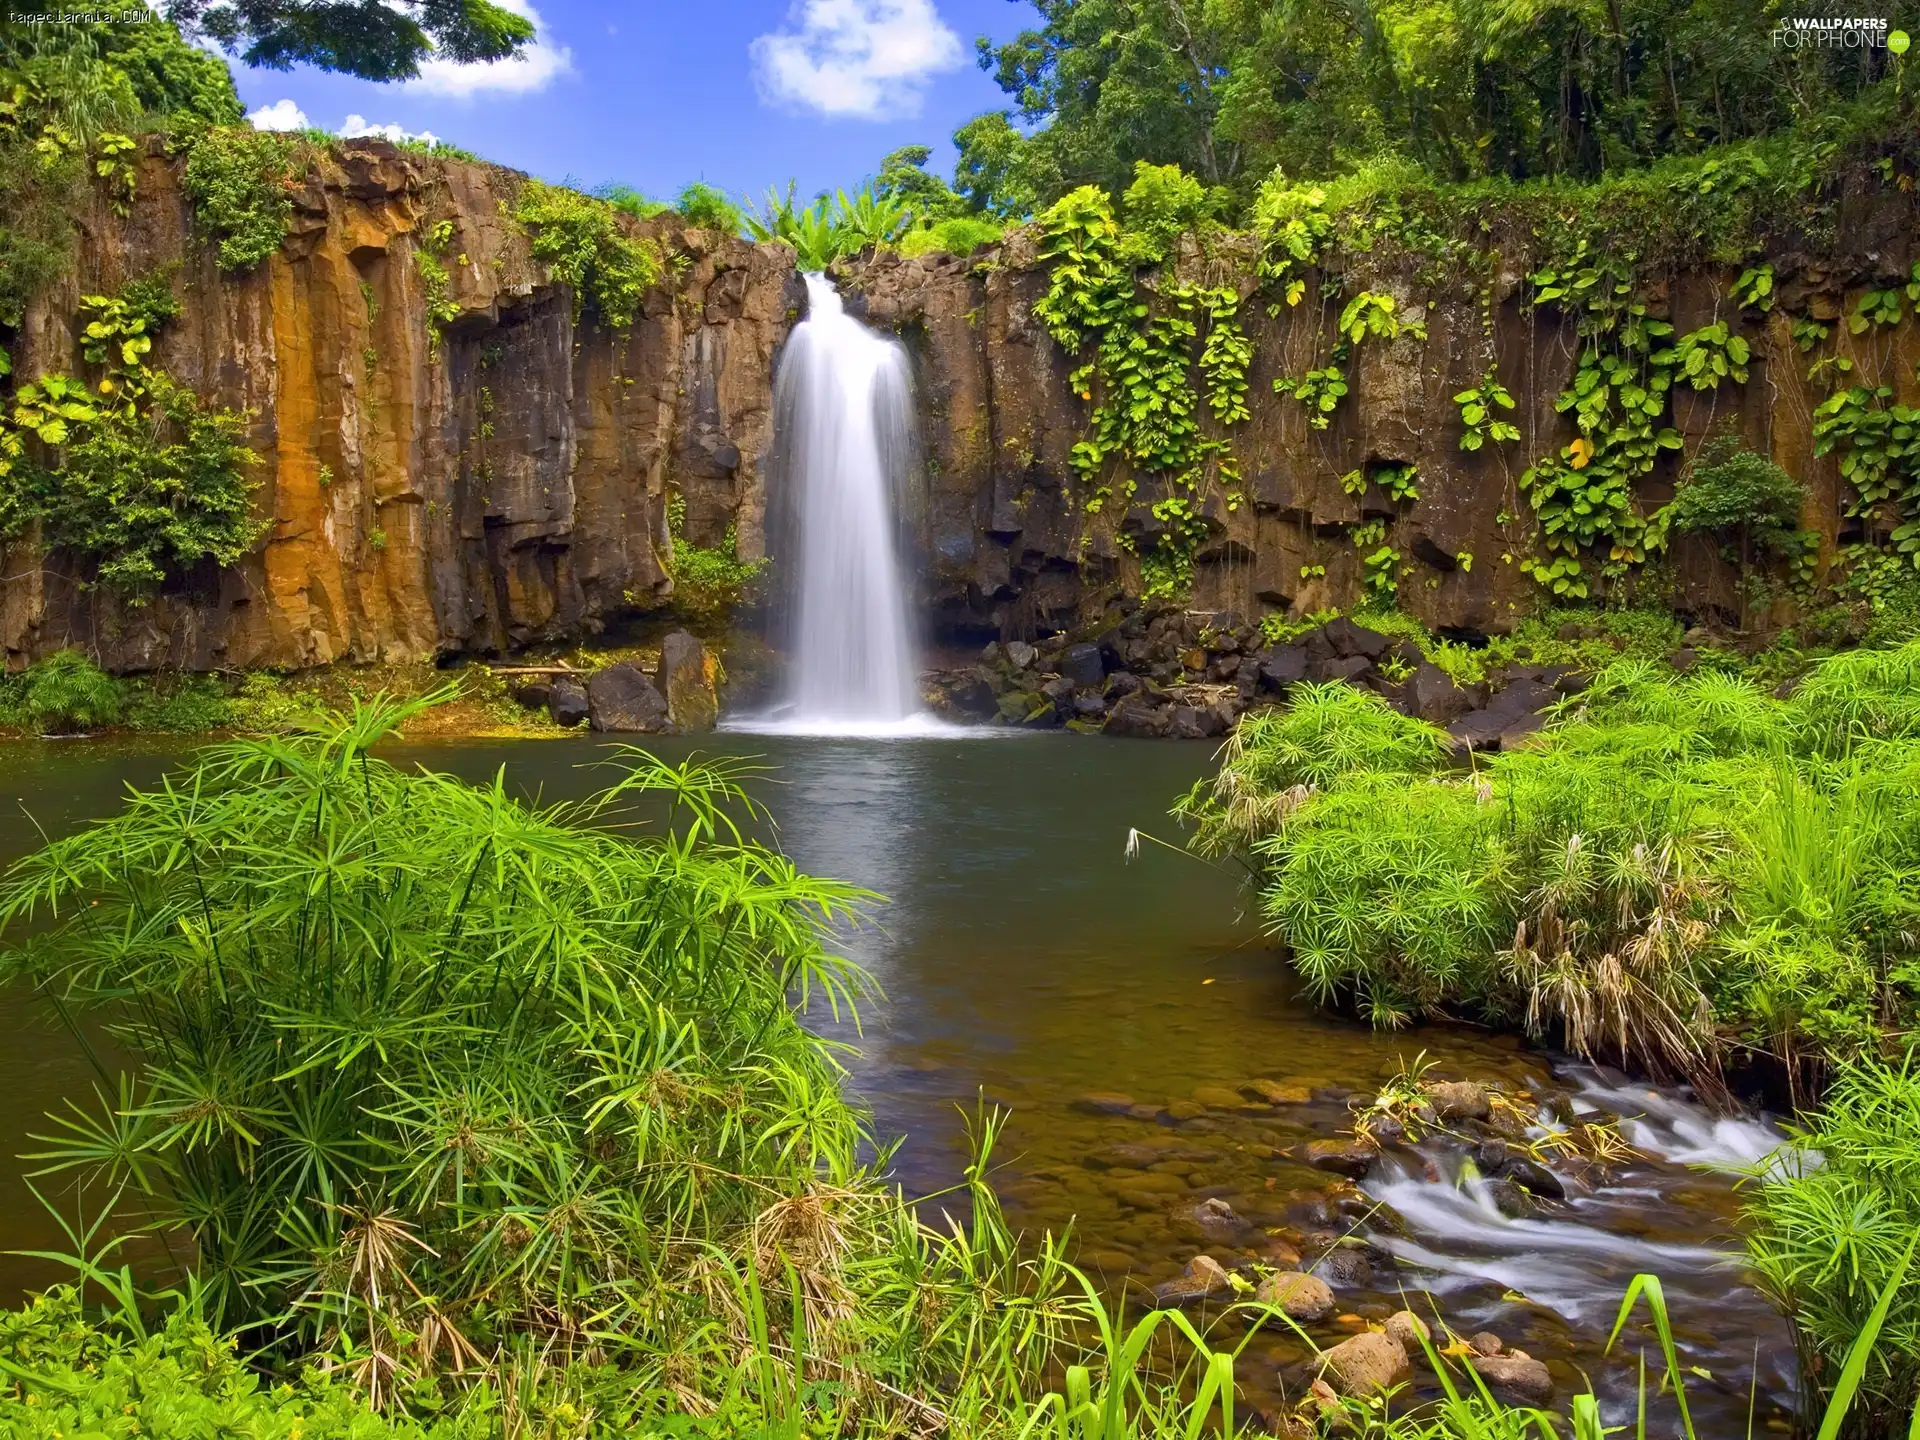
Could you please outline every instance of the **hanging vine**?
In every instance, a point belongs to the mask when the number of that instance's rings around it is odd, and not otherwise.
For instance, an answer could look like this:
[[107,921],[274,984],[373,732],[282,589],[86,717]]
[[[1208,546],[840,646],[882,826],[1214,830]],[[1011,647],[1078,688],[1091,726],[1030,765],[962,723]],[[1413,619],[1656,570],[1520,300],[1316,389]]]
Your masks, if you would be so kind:
[[[1047,291],[1033,311],[1052,339],[1077,360],[1068,381],[1090,408],[1087,430],[1069,454],[1089,514],[1099,514],[1113,497],[1115,473],[1119,473],[1122,503],[1133,501],[1137,476],[1152,476],[1166,492],[1149,510],[1159,529],[1153,544],[1139,554],[1148,595],[1176,597],[1191,588],[1194,556],[1209,530],[1200,508],[1208,484],[1222,484],[1228,510],[1239,508],[1238,470],[1228,438],[1203,431],[1201,405],[1221,432],[1248,419],[1247,376],[1254,348],[1239,321],[1240,300],[1234,289],[1180,281],[1164,267],[1139,274],[1127,257],[1141,248],[1130,245],[1106,192],[1090,186],[1071,191],[1042,216],[1040,255],[1047,268]],[[1123,530],[1120,543],[1138,549],[1133,538]]]

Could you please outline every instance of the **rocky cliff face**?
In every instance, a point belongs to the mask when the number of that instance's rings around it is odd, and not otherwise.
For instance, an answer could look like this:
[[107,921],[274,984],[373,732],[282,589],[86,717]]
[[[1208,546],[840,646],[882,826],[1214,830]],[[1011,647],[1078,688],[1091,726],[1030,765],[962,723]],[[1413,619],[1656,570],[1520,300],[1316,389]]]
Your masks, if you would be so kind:
[[[8,550],[0,592],[0,638],[12,665],[78,642],[116,669],[284,667],[485,652],[593,631],[622,610],[655,608],[670,597],[667,496],[684,496],[686,538],[711,546],[734,521],[747,559],[760,552],[773,359],[802,299],[787,250],[650,221],[669,258],[667,277],[626,335],[576,321],[573,298],[531,259],[527,235],[505,215],[521,177],[494,167],[412,156],[380,141],[356,141],[322,156],[299,188],[287,243],[253,274],[223,275],[195,235],[175,164],[154,144],[142,160],[132,215],[119,217],[102,204],[85,215],[69,279],[34,303],[13,353],[18,374],[79,370],[73,316],[81,295],[111,292],[130,278],[170,267],[185,308],[163,333],[152,358],[209,400],[249,412],[249,444],[261,456],[255,509],[274,523],[258,555],[233,570],[185,576],[144,608],[122,607],[25,539]],[[415,255],[427,227],[452,222],[442,254],[458,314],[435,333]]]
[[[522,178],[496,167],[416,157],[367,139],[329,150],[308,169],[282,250],[250,275],[224,275],[195,235],[175,163],[150,144],[129,217],[98,204],[84,216],[68,280],[37,300],[13,349],[17,374],[78,370],[74,315],[79,298],[168,267],[185,306],[152,357],[211,401],[247,410],[269,536],[246,564],[179,578],[146,607],[125,608],[25,539],[8,549],[0,575],[0,639],[10,666],[79,643],[116,669],[281,667],[478,654],[575,637],[672,602],[667,499],[684,501],[684,538],[711,547],[733,526],[743,560],[765,553],[774,365],[805,298],[789,251],[653,220],[670,265],[628,333],[576,318],[574,296],[544,273],[507,211]],[[1248,420],[1233,432],[1245,504],[1208,500],[1191,604],[1196,610],[1306,614],[1359,599],[1363,575],[1350,528],[1375,517],[1404,559],[1398,603],[1436,629],[1499,632],[1537,598],[1517,563],[1532,526],[1516,477],[1575,433],[1553,403],[1574,369],[1572,322],[1525,304],[1525,264],[1506,258],[1489,277],[1421,274],[1362,258],[1346,277],[1424,315],[1426,335],[1358,346],[1332,427],[1319,431],[1273,381],[1325,363],[1340,299],[1310,287],[1294,308],[1254,296],[1249,240],[1182,252],[1181,273],[1237,288],[1253,349]],[[1069,361],[1033,316],[1045,286],[1031,234],[973,258],[876,254],[840,268],[851,311],[900,334],[914,354],[926,460],[910,499],[925,604],[936,631],[960,639],[1103,630],[1142,584],[1133,547],[1157,535],[1150,480],[1129,505],[1089,516],[1068,461],[1088,417],[1068,383]],[[1903,281],[1914,258],[1915,197],[1865,182],[1841,200],[1834,233],[1774,245],[1778,302],[1770,314],[1739,313],[1727,298],[1732,268],[1676,272],[1647,297],[1681,332],[1720,318],[1744,329],[1755,350],[1748,382],[1675,395],[1671,421],[1692,443],[1725,420],[1813,489],[1805,524],[1845,540],[1834,460],[1813,456],[1812,413],[1834,380],[1809,381],[1788,317],[1842,318],[1866,286]],[[1833,326],[1856,383],[1886,384],[1914,403],[1920,325],[1853,334]],[[1520,441],[1462,452],[1455,396],[1493,365],[1516,400]],[[1708,543],[1685,541],[1672,556],[1677,601],[1702,615],[1738,612],[1733,574]],[[415,254],[441,221],[454,317],[436,332]],[[1420,497],[1409,506],[1341,483],[1351,472],[1394,462],[1418,466]],[[1658,503],[1677,472],[1669,457],[1641,503]]]
[[[1328,430],[1309,429],[1305,407],[1271,385],[1326,363],[1340,302],[1310,284],[1300,305],[1269,308],[1265,294],[1240,309],[1255,350],[1249,377],[1251,417],[1232,433],[1247,504],[1208,503],[1208,535],[1198,551],[1192,606],[1253,617],[1275,608],[1302,615],[1362,597],[1361,559],[1347,529],[1376,517],[1405,561],[1397,602],[1433,628],[1498,633],[1537,603],[1538,589],[1511,558],[1526,549],[1532,520],[1515,480],[1534,458],[1556,453],[1577,434],[1554,404],[1573,373],[1578,344],[1570,319],[1524,304],[1526,271],[1511,244],[1491,277],[1418,275],[1364,258],[1348,272],[1347,296],[1364,288],[1394,294],[1402,314],[1424,312],[1426,334],[1355,347],[1345,396]],[[1075,494],[1068,453],[1085,431],[1086,406],[1068,387],[1069,362],[1033,316],[1046,285],[1030,236],[1018,234],[974,264],[943,256],[877,255],[842,268],[851,311],[899,332],[916,356],[928,457],[919,529],[928,606],[947,631],[1029,638],[1053,628],[1099,628],[1113,600],[1140,591],[1139,565],[1120,534],[1150,543],[1158,529],[1150,505],[1163,494],[1144,480],[1131,508],[1090,517]],[[1832,543],[1846,537],[1835,460],[1813,455],[1812,413],[1837,382],[1835,372],[1814,383],[1789,331],[1793,314],[1834,323],[1835,342],[1855,366],[1845,383],[1890,385],[1903,404],[1919,399],[1920,325],[1849,335],[1844,319],[1865,287],[1903,283],[1915,258],[1915,197],[1865,179],[1842,197],[1833,234],[1788,237],[1768,254],[1780,289],[1770,314],[1741,313],[1727,297],[1737,267],[1687,269],[1648,289],[1650,306],[1681,333],[1725,319],[1754,346],[1749,380],[1698,393],[1676,386],[1670,422],[1692,446],[1729,420],[1751,446],[1810,484],[1806,524]],[[1705,540],[1682,540],[1671,555],[1676,604],[1705,616],[1738,616],[1734,571]],[[1462,452],[1456,394],[1477,384],[1491,365],[1515,399],[1520,441]],[[1206,255],[1189,245],[1177,263],[1187,277],[1253,294],[1251,246],[1234,241]],[[1408,508],[1373,487],[1351,495],[1341,477],[1391,462],[1418,466],[1420,497]],[[1678,457],[1666,458],[1640,500],[1648,508],[1670,497]]]

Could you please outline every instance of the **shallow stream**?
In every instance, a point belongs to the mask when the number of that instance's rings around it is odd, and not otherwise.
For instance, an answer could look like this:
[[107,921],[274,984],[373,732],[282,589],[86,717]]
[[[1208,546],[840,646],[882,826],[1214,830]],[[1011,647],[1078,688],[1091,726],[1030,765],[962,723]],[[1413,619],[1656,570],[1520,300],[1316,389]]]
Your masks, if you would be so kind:
[[[1175,839],[1166,804],[1209,769],[1212,747],[1050,735],[876,740],[727,735],[657,745],[670,758],[696,749],[762,757],[771,770],[761,791],[797,864],[874,888],[892,900],[848,945],[886,991],[859,1028],[819,1021],[854,1047],[846,1062],[883,1135],[905,1135],[896,1168],[912,1193],[952,1185],[966,1159],[965,1115],[981,1097],[1012,1112],[995,1159],[1009,1214],[1028,1230],[1073,1226],[1079,1257],[1114,1289],[1165,1282],[1202,1247],[1224,1260],[1344,1237],[1335,1315],[1314,1331],[1324,1345],[1409,1303],[1467,1333],[1488,1329],[1550,1364],[1562,1404],[1589,1374],[1616,1411],[1632,1397],[1636,1348],[1602,1354],[1620,1295],[1636,1270],[1659,1272],[1694,1376],[1689,1392],[1702,1435],[1780,1424],[1793,1392],[1790,1334],[1735,1263],[1737,1194],[1725,1167],[1762,1157],[1774,1138],[1756,1119],[1717,1120],[1678,1097],[1628,1085],[1462,1026],[1384,1034],[1315,1012],[1244,917],[1234,876],[1149,841],[1125,855],[1130,828]],[[1490,1082],[1621,1116],[1641,1156],[1527,1215],[1457,1158],[1431,1145],[1404,1148],[1356,1184],[1303,1163],[1304,1143],[1341,1134],[1361,1101],[1423,1053],[1439,1075]],[[148,783],[185,753],[178,745],[104,741],[12,744],[0,751],[0,862],[113,807],[125,783]],[[0,1157],[30,1151],[44,1112],[94,1082],[80,1049],[27,994],[0,992]],[[511,783],[546,800],[577,796],[605,782],[589,740],[395,745],[387,756],[479,778],[505,765]],[[15,1162],[0,1162],[0,1205],[10,1249],[62,1248]],[[1262,1335],[1240,1364],[1252,1404],[1278,1403],[1278,1376],[1305,1348]],[[1223,1198],[1250,1229],[1223,1249],[1180,1218],[1209,1197]],[[0,1256],[0,1301],[57,1276],[42,1263]]]

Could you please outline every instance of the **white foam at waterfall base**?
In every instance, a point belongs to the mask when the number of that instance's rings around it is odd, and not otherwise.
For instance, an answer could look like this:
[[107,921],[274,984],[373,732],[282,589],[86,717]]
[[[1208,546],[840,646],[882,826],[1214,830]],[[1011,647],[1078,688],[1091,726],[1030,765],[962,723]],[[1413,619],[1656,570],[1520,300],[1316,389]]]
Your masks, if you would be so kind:
[[970,733],[927,714],[919,704],[917,648],[899,542],[898,500],[913,453],[914,418],[908,357],[898,342],[872,331],[846,314],[840,297],[823,274],[808,274],[808,316],[793,331],[778,370],[774,399],[779,482],[787,487],[792,520],[786,542],[792,566],[790,684],[782,702],[764,715],[732,719],[726,728],[761,733],[904,738]]

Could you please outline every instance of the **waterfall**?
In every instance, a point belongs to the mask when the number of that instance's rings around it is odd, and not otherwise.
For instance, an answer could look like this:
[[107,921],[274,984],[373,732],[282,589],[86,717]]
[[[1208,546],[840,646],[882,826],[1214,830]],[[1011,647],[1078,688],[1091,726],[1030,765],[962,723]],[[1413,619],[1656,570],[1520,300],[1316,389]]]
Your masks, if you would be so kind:
[[784,705],[751,728],[818,733],[881,733],[928,728],[917,694],[917,653],[899,545],[896,505],[913,458],[914,424],[908,357],[898,342],[873,332],[846,314],[840,297],[824,275],[806,274],[808,314],[789,339],[775,382],[775,478],[787,516],[781,561],[791,568],[788,580],[791,677]]

